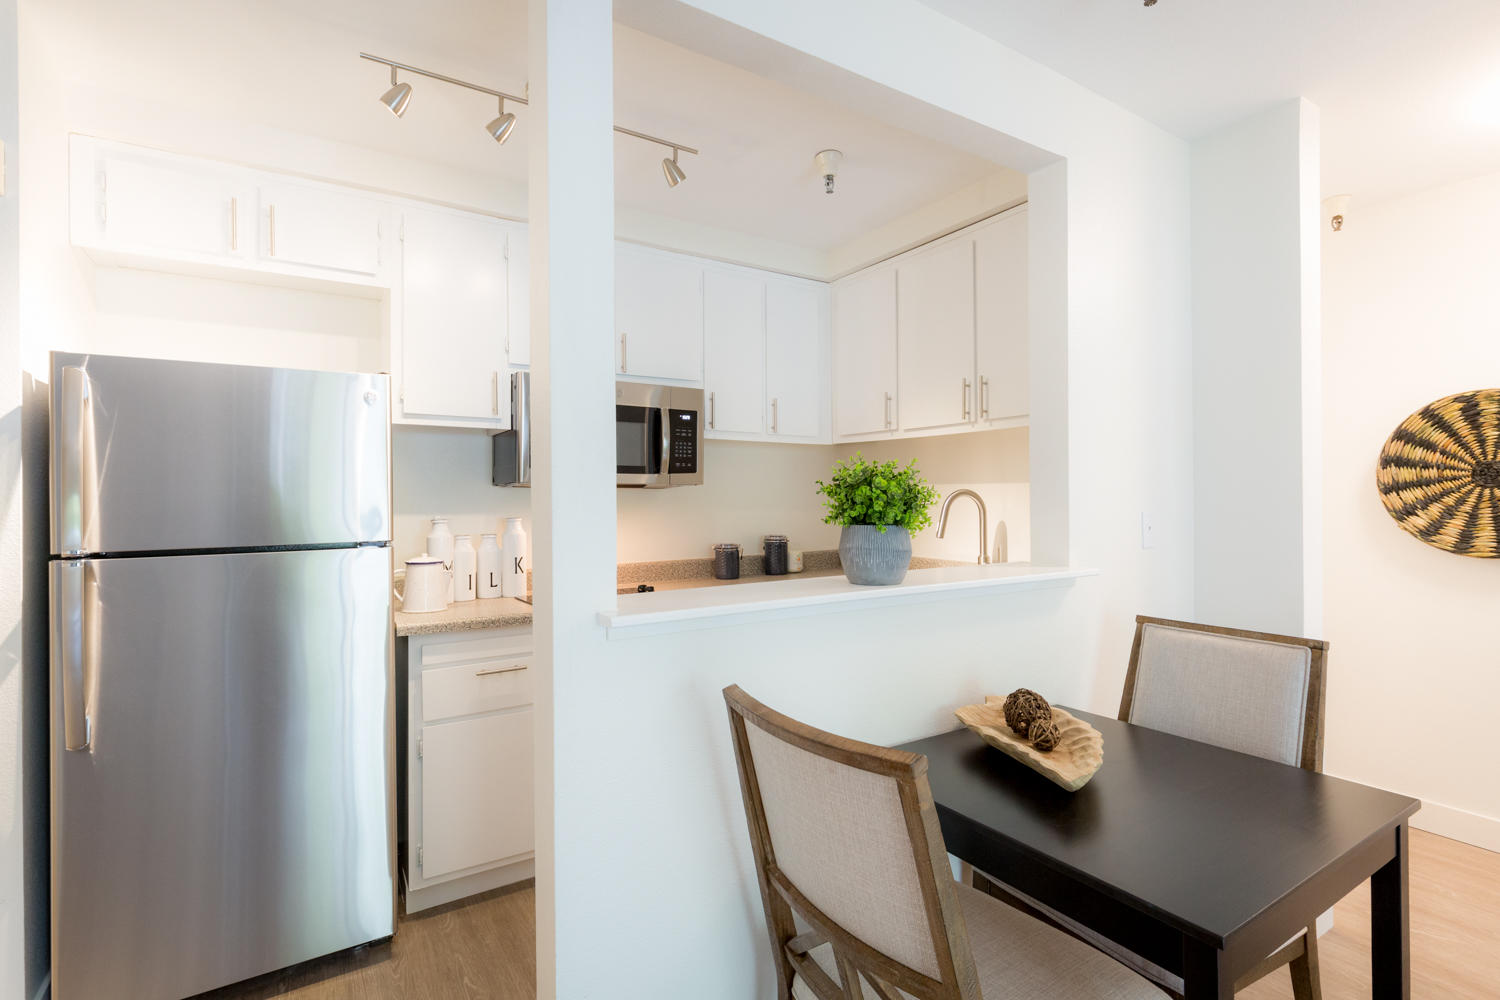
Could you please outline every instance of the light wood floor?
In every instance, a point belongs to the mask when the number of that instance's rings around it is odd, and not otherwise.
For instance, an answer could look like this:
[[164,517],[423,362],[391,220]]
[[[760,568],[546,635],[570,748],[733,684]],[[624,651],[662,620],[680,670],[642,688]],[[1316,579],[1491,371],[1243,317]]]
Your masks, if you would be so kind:
[[[202,996],[199,1000],[259,1000],[274,997],[292,1000],[531,1000],[535,995],[534,890],[530,882],[402,919],[393,942],[335,956]],[[1410,872],[1411,908],[1412,996],[1417,1000],[1497,1000],[1500,996],[1500,854],[1413,830]],[[1324,1000],[1367,1000],[1370,996],[1368,887],[1361,887],[1336,907],[1334,928],[1320,943]],[[1239,1000],[1292,1000],[1289,976],[1283,968],[1239,995]]]
[[399,919],[396,935],[390,942],[340,953],[238,985],[200,995],[196,1000],[261,1000],[272,997],[299,1000],[533,1000],[536,995],[534,885],[529,881]]
[[[1413,829],[1409,872],[1412,981],[1413,1000],[1495,1000],[1500,997],[1500,854]],[[1319,940],[1324,1000],[1367,1000],[1371,995],[1369,891],[1365,884],[1335,907],[1335,928]],[[1291,1000],[1290,974],[1283,968],[1238,995],[1238,1000]]]

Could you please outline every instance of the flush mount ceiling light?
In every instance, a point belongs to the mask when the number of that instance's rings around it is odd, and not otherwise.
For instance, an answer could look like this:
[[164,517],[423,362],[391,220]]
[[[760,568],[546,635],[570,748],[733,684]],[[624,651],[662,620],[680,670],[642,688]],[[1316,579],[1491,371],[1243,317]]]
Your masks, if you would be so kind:
[[835,178],[843,159],[842,151],[831,149],[825,149],[815,155],[815,167],[823,179],[825,194],[833,194]]
[[[486,123],[486,131],[497,144],[502,144],[508,139],[516,124],[515,114],[505,112],[505,101],[511,101],[524,106],[530,105],[527,98],[510,94],[438,73],[370,54],[361,52],[360,58],[391,67],[391,88],[381,98],[381,102],[399,118],[404,114],[411,95],[411,85],[397,82],[397,70],[412,73],[492,96],[499,100],[499,116]],[[671,157],[662,161],[663,172],[670,187],[675,187],[686,178],[686,174],[678,163],[678,153],[698,154],[699,150],[676,142],[616,125],[614,131],[672,149]]]
[[504,112],[504,98],[499,98],[499,115],[486,125],[486,130],[495,142],[502,144],[506,141],[515,125],[516,119],[515,114]]
[[393,65],[390,76],[392,86],[381,96],[380,101],[395,115],[400,118],[404,113],[409,102],[412,90],[410,84],[397,82],[397,71]]

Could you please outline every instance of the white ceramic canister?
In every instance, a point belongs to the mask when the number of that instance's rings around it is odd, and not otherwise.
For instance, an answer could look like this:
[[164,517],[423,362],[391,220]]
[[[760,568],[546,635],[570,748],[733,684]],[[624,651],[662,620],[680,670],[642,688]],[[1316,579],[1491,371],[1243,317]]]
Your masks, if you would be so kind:
[[405,560],[405,574],[402,590],[392,592],[401,604],[400,611],[408,613],[428,613],[446,610],[448,603],[446,595],[451,583],[451,574],[444,566],[441,560],[424,553],[419,557]]
[[449,575],[447,586],[446,599],[448,603],[453,602],[455,595],[454,579],[452,574],[454,553],[454,538],[448,526],[448,521],[446,517],[435,516],[431,519],[432,529],[426,540],[426,555],[440,560]]
[[522,598],[527,596],[528,587],[526,559],[528,552],[528,539],[521,517],[506,518],[506,526],[502,540],[502,590],[505,597]]
[[472,544],[470,535],[460,534],[455,537],[452,575],[454,580],[455,602],[473,601],[476,597],[477,554]]
[[478,576],[477,595],[481,599],[502,597],[502,554],[494,533],[483,533],[477,553]]

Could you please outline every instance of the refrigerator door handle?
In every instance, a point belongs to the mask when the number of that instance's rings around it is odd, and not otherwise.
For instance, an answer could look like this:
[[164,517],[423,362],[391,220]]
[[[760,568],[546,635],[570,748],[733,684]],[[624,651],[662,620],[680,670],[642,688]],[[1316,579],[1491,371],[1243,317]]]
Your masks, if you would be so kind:
[[61,404],[56,438],[58,449],[56,477],[59,495],[54,498],[54,515],[59,526],[58,550],[61,554],[74,555],[98,551],[98,527],[96,517],[98,494],[97,455],[94,429],[93,388],[86,369],[74,366],[64,366],[61,373]]
[[102,618],[98,592],[97,569],[92,561],[68,561],[58,564],[58,585],[54,595],[57,605],[54,609],[54,647],[59,654],[66,749],[70,751],[88,750],[92,747],[93,724],[97,701],[98,661],[102,635]]

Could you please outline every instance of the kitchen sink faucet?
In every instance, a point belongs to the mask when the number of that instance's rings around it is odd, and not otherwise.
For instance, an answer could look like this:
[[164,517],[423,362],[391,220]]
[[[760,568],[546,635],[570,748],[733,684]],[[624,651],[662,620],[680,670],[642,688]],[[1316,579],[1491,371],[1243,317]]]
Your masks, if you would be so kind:
[[952,492],[944,499],[940,509],[936,533],[936,538],[944,538],[950,507],[955,499],[965,495],[973,500],[978,508],[979,518],[979,553],[977,563],[982,564],[991,563],[988,550],[989,540],[987,521],[987,510],[983,500],[976,492],[966,488],[962,488]]

